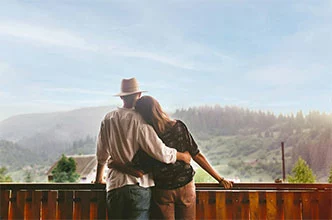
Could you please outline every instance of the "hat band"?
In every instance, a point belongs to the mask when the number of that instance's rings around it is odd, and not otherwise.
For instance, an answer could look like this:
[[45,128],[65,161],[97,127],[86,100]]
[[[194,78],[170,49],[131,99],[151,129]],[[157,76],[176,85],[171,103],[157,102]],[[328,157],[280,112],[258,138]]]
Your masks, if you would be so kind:
[[123,86],[122,89],[121,89],[123,93],[128,93],[132,92],[139,91],[139,88],[137,86],[133,86],[127,87],[129,86]]

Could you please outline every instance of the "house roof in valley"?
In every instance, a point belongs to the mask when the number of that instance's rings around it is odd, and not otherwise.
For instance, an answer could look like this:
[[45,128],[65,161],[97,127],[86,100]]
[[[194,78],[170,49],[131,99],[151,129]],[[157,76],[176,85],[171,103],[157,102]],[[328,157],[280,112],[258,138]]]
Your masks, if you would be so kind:
[[[66,155],[67,158],[73,158],[76,164],[76,171],[81,177],[85,177],[86,176],[95,168],[97,164],[96,155],[92,154],[90,155]],[[48,176],[51,175],[53,170],[56,166],[60,159],[54,163],[48,171],[47,174]]]

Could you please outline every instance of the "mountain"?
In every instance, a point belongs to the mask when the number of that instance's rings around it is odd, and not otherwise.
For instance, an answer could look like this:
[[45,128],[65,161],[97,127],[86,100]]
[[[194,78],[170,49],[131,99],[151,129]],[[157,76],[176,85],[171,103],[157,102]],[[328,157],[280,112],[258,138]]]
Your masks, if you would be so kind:
[[41,162],[41,158],[37,154],[33,152],[28,149],[21,148],[20,146],[12,142],[3,140],[0,140],[0,167],[5,166],[6,166],[8,170],[14,170],[18,168],[23,168],[24,166],[31,165]]
[[[238,177],[245,182],[270,181],[281,177],[281,158],[280,143],[285,142],[286,171],[288,174],[299,156],[304,158],[317,176],[319,181],[326,181],[332,158],[332,115],[313,111],[306,115],[300,111],[293,115],[281,115],[275,116],[272,112],[253,111],[237,107],[221,106],[202,106],[176,110],[171,117],[184,121],[198,144],[200,149],[207,157],[213,166],[223,175],[230,177]],[[84,108],[71,111],[42,114],[32,114],[15,116],[0,122],[0,166],[6,166],[12,169],[26,169],[26,166],[30,166],[34,169],[40,169],[37,175],[44,175],[42,170],[48,167],[63,154],[69,155],[78,154],[90,154],[95,152],[95,143],[101,121],[106,113],[116,108],[112,107],[105,107]],[[17,176],[22,176],[20,172]]]
[[218,166],[217,170],[228,173],[231,175],[238,175],[247,181],[273,181],[273,179],[281,177],[281,157],[280,146],[281,142],[285,142],[286,174],[290,173],[291,169],[300,156],[305,159],[316,175],[318,180],[326,182],[329,170],[332,165],[332,113],[322,113],[318,111],[312,111],[305,115],[300,111],[293,115],[282,115],[276,116],[269,112],[255,111],[251,111],[247,109],[227,106],[223,107],[218,106],[204,106],[178,110],[173,115],[173,117],[182,119],[187,125],[199,142],[202,150],[207,156],[212,164]]
[[107,112],[116,108],[112,106],[110,107],[95,107],[85,108],[64,112],[60,112],[37,114],[30,114],[14,116],[5,120],[0,122],[0,139],[5,139],[11,141],[19,142],[23,140],[28,140],[37,136],[39,137],[45,134],[56,137],[64,141],[76,139],[88,135],[95,136],[98,132],[99,126],[101,121]]
[[52,162],[58,158],[61,154],[70,150],[74,141],[79,140],[87,136],[96,137],[98,133],[101,120],[102,120],[106,113],[116,108],[111,106],[112,107],[95,107],[85,108],[64,112],[60,112],[37,114],[32,114],[20,115],[12,117],[0,122],[0,140],[4,140],[14,142],[21,149],[27,150],[35,152],[40,160]]

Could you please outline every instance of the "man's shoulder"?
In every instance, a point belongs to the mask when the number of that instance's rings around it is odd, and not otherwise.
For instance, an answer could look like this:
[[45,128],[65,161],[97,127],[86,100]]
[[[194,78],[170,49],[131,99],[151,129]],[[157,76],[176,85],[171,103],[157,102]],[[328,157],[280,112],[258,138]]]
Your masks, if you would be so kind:
[[106,114],[103,119],[104,120],[108,120],[114,117],[118,114],[118,109],[116,109],[107,113]]
[[128,119],[140,122],[140,123],[144,121],[143,120],[140,114],[138,113],[133,109],[118,108],[114,110],[110,112],[109,112],[105,115],[104,120],[111,120],[115,118],[120,119],[124,119],[128,120]]

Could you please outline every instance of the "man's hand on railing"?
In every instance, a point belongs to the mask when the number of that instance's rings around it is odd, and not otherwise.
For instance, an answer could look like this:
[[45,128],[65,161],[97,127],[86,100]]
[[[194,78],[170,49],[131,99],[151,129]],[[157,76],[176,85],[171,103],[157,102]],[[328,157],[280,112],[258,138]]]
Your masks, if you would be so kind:
[[101,179],[100,181],[100,179],[98,180],[92,181],[92,183],[97,184],[106,184],[105,180]]

